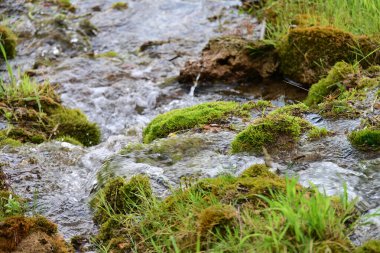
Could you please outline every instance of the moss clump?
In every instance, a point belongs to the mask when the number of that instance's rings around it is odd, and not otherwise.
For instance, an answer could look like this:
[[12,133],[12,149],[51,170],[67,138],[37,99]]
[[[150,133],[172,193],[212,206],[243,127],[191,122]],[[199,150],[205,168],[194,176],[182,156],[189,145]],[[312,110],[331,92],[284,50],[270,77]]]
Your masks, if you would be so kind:
[[70,0],[54,0],[55,4],[56,4],[61,8],[67,10],[71,12],[75,12],[76,11],[76,7],[72,4]]
[[305,120],[299,117],[292,116],[285,114],[274,114],[266,117],[257,119],[250,125],[236,136],[231,145],[232,151],[233,153],[242,152],[262,153],[262,147],[265,147],[270,150],[277,149],[288,149],[294,145],[304,131],[310,129],[311,125]]
[[119,10],[119,11],[123,10],[128,9],[128,4],[124,2],[117,2],[112,4],[112,9]]
[[327,118],[345,118],[352,119],[356,118],[361,115],[360,114],[360,110],[359,112],[347,99],[338,100],[334,99],[326,99],[326,101],[318,105],[318,110],[321,115]]
[[379,253],[380,251],[380,241],[378,240],[370,240],[363,245],[357,248],[354,252],[355,253]]
[[192,107],[174,110],[160,115],[153,120],[143,131],[143,139],[144,143],[149,143],[158,138],[162,138],[168,136],[169,134],[177,131],[190,129],[205,124],[225,122],[231,115],[239,115],[246,112],[237,102],[225,102],[221,101],[219,102],[210,102],[197,105]]
[[212,205],[202,210],[198,216],[197,224],[199,232],[202,237],[206,237],[210,233],[224,233],[227,227],[231,227],[235,225],[232,223],[237,223],[237,210],[233,206],[229,205]]
[[317,140],[327,136],[332,133],[330,133],[326,128],[313,127],[308,133],[307,136],[309,140]]
[[350,133],[348,137],[352,145],[361,150],[373,150],[375,151],[380,149],[380,129],[376,129],[366,128],[368,129],[357,130]]
[[99,224],[104,223],[108,219],[110,210],[115,214],[124,214],[136,211],[138,207],[145,199],[149,199],[151,197],[152,193],[149,180],[146,176],[137,175],[133,177],[127,182],[124,178],[120,177],[115,178],[109,181],[102,190],[98,192],[91,202],[91,204],[95,211],[94,218],[95,222]]
[[308,112],[310,108],[303,103],[296,103],[298,104],[287,105],[279,108],[269,113],[269,115],[273,115],[286,114],[293,116],[297,116],[299,117]]
[[0,224],[0,251],[5,252],[10,252],[14,251],[20,252],[24,252],[26,247],[32,247],[35,252],[48,252],[65,253],[69,251],[64,241],[57,233],[56,225],[49,221],[45,218],[40,216],[31,218],[20,216],[14,216],[4,219]]
[[328,95],[342,87],[344,87],[343,82],[346,78],[350,76],[354,76],[358,73],[358,69],[356,69],[351,65],[345,62],[338,62],[329,72],[326,78],[321,79],[318,83],[312,85],[310,89],[307,97],[304,103],[309,106],[317,105],[325,99]]
[[280,46],[279,51],[281,62],[280,68],[282,73],[296,81],[310,85],[318,81],[321,76],[325,75],[327,70],[339,61],[343,61],[350,62],[354,57],[352,50],[352,46],[355,45],[355,41],[352,35],[348,33],[329,27],[309,27],[305,28],[298,28],[290,30],[282,45]]
[[276,177],[275,174],[269,171],[267,166],[264,164],[256,164],[251,166],[242,173],[240,177],[244,178],[247,177],[253,178],[258,177]]
[[[17,38],[15,34],[8,28],[0,25],[0,43],[3,47],[7,58],[11,59],[15,57],[16,55],[16,50]],[[2,51],[0,51],[0,58],[4,58],[4,56]]]
[[85,146],[90,146],[98,144],[100,141],[100,131],[98,126],[94,123],[90,123],[85,115],[81,111],[74,109],[66,109],[63,108],[56,110],[51,114],[50,121],[50,125],[54,128],[56,128],[56,137],[69,136],[77,140]]

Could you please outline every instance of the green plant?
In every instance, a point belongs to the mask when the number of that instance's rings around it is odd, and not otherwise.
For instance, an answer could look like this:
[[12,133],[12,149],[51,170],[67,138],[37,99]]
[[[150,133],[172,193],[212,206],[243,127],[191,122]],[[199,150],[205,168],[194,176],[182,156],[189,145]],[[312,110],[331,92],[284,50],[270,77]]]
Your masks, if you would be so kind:
[[9,216],[11,216],[21,214],[23,213],[23,208],[22,204],[16,199],[12,197],[14,196],[11,194],[10,193],[7,203],[3,206],[5,206],[5,213]]

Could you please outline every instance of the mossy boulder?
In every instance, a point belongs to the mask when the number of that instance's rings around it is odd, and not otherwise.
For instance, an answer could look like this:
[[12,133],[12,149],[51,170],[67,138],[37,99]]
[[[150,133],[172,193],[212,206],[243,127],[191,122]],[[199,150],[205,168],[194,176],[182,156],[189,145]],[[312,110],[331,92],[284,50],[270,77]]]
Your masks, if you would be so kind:
[[185,66],[180,72],[179,81],[185,84],[192,85],[199,75],[199,80],[201,85],[205,85],[217,81],[221,81],[226,83],[235,84],[249,82],[256,79],[267,78],[277,71],[279,63],[277,53],[273,45],[257,41],[250,41],[237,36],[226,36],[210,40],[202,52],[201,60],[187,62]]
[[269,115],[265,117],[257,119],[244,130],[237,135],[231,144],[232,153],[245,152],[262,153],[262,147],[272,150],[288,149],[294,146],[300,137],[302,133],[312,128],[309,122],[308,122],[302,118],[285,114],[276,114],[272,115]]
[[[291,29],[288,34],[279,45],[278,50],[280,58],[280,70],[282,74],[296,81],[309,86],[315,83],[322,77],[326,75],[328,70],[337,62],[342,61],[349,62],[353,62],[367,55],[379,46],[379,43],[366,37],[356,37],[349,33],[330,27],[316,27],[311,27]],[[378,55],[371,55],[371,64],[378,62]],[[353,49],[360,48],[360,54]],[[366,65],[365,60],[362,64]]]
[[0,223],[0,252],[46,252],[65,253],[70,251],[62,237],[57,234],[57,226],[42,216],[30,217],[30,218],[22,216],[14,216],[3,219]]
[[218,102],[209,102],[186,108],[173,110],[158,116],[150,122],[143,132],[143,139],[144,143],[149,143],[158,138],[163,138],[174,132],[182,130],[186,130],[206,124],[215,123],[223,123],[230,117],[234,115],[246,115],[250,108],[241,107],[239,103],[233,102],[227,102],[222,101]]
[[[6,55],[6,58],[11,59],[15,57],[16,55],[16,50],[17,38],[15,34],[8,28],[0,25],[0,43],[3,47]],[[3,52],[0,51],[0,58],[4,58]]]

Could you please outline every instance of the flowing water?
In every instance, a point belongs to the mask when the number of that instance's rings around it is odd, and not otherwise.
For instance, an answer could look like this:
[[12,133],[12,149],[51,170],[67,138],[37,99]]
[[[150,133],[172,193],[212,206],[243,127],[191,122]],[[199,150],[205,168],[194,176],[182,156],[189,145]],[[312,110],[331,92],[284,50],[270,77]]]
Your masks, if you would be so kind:
[[[36,145],[26,145],[17,149],[3,148],[0,159],[15,192],[30,199],[33,212],[40,213],[52,219],[66,238],[80,234],[90,234],[96,232],[87,203],[91,193],[104,179],[114,175],[131,176],[138,173],[146,173],[151,179],[155,192],[162,196],[167,195],[169,186],[178,186],[183,177],[194,178],[217,175],[221,173],[239,173],[253,163],[263,162],[263,158],[245,154],[229,155],[229,144],[235,133],[216,125],[202,133],[179,135],[160,142],[170,141],[187,148],[168,152],[157,152],[148,144],[142,151],[119,151],[126,146],[141,142],[142,129],[154,117],[161,113],[207,101],[220,100],[245,101],[255,99],[268,99],[280,107],[290,101],[300,101],[307,95],[304,91],[278,80],[262,83],[254,83],[248,87],[228,87],[222,84],[207,88],[196,87],[190,92],[182,87],[174,80],[187,60],[198,58],[202,49],[211,37],[229,34],[237,34],[250,38],[258,38],[261,28],[253,18],[238,13],[239,1],[159,0],[128,1],[129,9],[122,11],[112,10],[112,0],[93,1],[85,0],[71,2],[77,6],[76,16],[68,15],[62,22],[49,5],[39,9],[21,1],[7,1],[1,3],[3,15],[10,15],[9,22],[24,36],[18,47],[19,57],[10,63],[24,69],[35,68],[34,73],[39,80],[47,79],[56,85],[65,105],[83,110],[91,120],[97,122],[102,130],[102,143],[92,148],[82,148],[65,143],[53,142]],[[380,161],[374,154],[365,154],[355,151],[348,142],[345,133],[359,124],[358,120],[327,121],[316,115],[308,115],[308,119],[314,124],[335,131],[335,135],[313,143],[304,138],[294,151],[274,158],[276,168],[283,174],[298,175],[302,184],[313,183],[330,194],[340,193],[344,181],[351,197],[359,197],[365,204],[365,208],[374,212],[380,206],[380,179],[379,175]],[[358,242],[368,237],[379,236],[380,222],[376,220],[377,224],[359,229],[354,238]],[[84,19],[88,19],[97,27],[96,36],[90,37],[84,36],[77,25]],[[99,57],[110,51],[117,52],[116,57]],[[236,121],[236,127],[240,126],[242,122]]]

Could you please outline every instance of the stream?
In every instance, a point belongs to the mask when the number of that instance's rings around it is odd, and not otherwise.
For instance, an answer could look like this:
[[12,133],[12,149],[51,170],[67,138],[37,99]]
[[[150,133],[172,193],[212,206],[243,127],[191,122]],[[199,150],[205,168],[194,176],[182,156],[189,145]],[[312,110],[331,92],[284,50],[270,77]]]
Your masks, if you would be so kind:
[[[232,155],[228,152],[230,143],[236,133],[219,129],[193,134],[181,134],[169,139],[174,142],[189,142],[189,150],[177,150],[175,162],[170,154],[151,153],[151,143],[139,151],[119,152],[126,146],[141,143],[142,129],[157,115],[173,109],[186,107],[208,101],[223,100],[245,101],[263,99],[271,100],[277,107],[289,102],[301,101],[308,93],[279,80],[252,83],[249,87],[236,87],[219,84],[209,87],[196,87],[192,95],[190,90],[182,87],[175,79],[186,61],[199,58],[201,51],[210,38],[222,35],[239,35],[252,39],[258,38],[261,28],[255,19],[239,12],[240,1],[232,0],[129,0],[128,9],[121,11],[112,9],[113,0],[71,0],[77,8],[76,14],[67,14],[66,18],[58,22],[54,7],[47,5],[37,7],[20,0],[15,1],[7,0],[1,3],[0,14],[9,16],[8,21],[23,37],[18,46],[18,56],[10,63],[24,70],[32,68],[37,80],[49,80],[57,89],[65,106],[81,109],[91,120],[99,124],[102,131],[102,143],[94,147],[84,148],[65,143],[54,141],[37,145],[27,144],[17,148],[4,147],[1,151],[0,160],[15,192],[31,201],[31,212],[40,213],[58,224],[60,231],[66,239],[76,235],[90,235],[96,233],[88,203],[92,192],[103,180],[116,175],[128,177],[144,172],[150,177],[155,193],[161,196],[169,195],[169,188],[180,184],[180,177],[212,177],[222,173],[238,174],[254,163],[263,163],[263,158],[245,154]],[[365,210],[372,213],[380,208],[380,158],[375,154],[359,152],[352,148],[345,134],[360,124],[359,120],[327,120],[314,113],[306,116],[312,124],[334,131],[335,135],[311,142],[304,137],[293,151],[273,157],[277,169],[284,175],[297,175],[303,185],[314,184],[330,195],[341,193],[344,182],[351,198],[357,197]],[[369,238],[380,238],[380,218],[373,218],[374,224],[359,227],[351,238],[359,244]],[[97,29],[94,36],[84,36],[79,27],[82,19],[89,20]],[[101,55],[110,51],[118,53],[116,57],[105,57]]]

